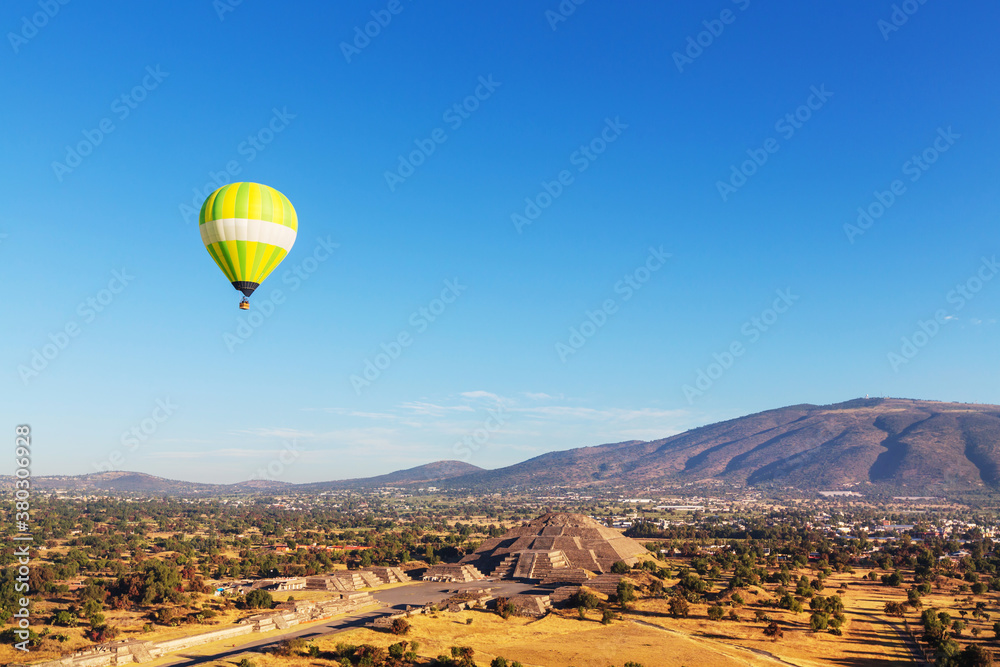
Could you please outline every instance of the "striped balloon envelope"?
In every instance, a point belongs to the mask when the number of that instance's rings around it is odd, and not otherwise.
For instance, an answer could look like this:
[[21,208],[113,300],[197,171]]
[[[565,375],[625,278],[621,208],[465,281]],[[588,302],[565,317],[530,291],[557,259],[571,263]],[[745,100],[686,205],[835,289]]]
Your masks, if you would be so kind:
[[244,294],[239,308],[248,309],[248,298],[260,284],[278,265],[291,249],[296,238],[298,226],[296,212],[287,197],[272,187],[251,182],[237,182],[218,188],[205,201],[200,211],[199,226],[202,240],[210,255],[235,288]]

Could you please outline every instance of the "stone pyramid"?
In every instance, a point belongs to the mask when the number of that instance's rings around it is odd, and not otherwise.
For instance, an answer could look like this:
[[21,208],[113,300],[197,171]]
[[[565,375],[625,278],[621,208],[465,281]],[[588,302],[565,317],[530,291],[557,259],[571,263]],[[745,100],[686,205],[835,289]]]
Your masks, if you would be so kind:
[[623,561],[632,566],[646,550],[641,544],[581,514],[569,513],[549,513],[511,530],[500,537],[487,539],[477,551],[464,557],[461,562],[475,564],[479,570],[501,578],[552,580],[562,571],[585,570],[596,573],[609,572],[615,561]]

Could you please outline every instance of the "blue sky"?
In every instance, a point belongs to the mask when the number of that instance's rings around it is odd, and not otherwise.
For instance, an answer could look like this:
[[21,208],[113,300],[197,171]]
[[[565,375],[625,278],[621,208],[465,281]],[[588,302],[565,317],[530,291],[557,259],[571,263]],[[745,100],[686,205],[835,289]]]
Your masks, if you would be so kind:
[[[18,0],[3,4],[0,60],[5,88],[0,169],[7,201],[0,219],[0,295],[6,326],[0,345],[3,422],[34,428],[34,474],[76,474],[111,467],[199,481],[233,482],[255,475],[296,482],[363,476],[453,457],[496,468],[554,449],[666,436],[695,426],[787,404],[835,402],[869,394],[1000,404],[996,270],[1000,177],[995,27],[1000,9],[984,3],[798,2],[714,1],[684,3],[496,2],[440,5],[409,0],[343,3],[185,0],[107,5]],[[295,248],[240,312],[237,295],[204,249],[190,211],[219,181],[265,182],[288,195],[301,224]]]

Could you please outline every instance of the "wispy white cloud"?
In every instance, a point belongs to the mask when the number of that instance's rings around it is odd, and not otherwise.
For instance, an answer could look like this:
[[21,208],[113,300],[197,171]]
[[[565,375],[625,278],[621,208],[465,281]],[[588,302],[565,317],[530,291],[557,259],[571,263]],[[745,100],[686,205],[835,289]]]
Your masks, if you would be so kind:
[[374,412],[360,411],[342,408],[324,408],[323,411],[333,414],[352,417],[372,419],[398,419],[398,416],[388,412]]
[[442,416],[452,412],[474,412],[473,407],[466,405],[458,405],[448,406],[416,401],[418,402],[406,402],[401,405],[401,409],[417,414],[433,416]]
[[222,458],[259,458],[275,456],[280,454],[282,450],[272,450],[225,448],[227,449],[184,451],[156,451],[146,454],[147,458],[162,459],[199,459]]
[[497,402],[502,401],[501,397],[494,393],[486,391],[479,390],[475,391],[462,392],[460,396],[470,399],[488,399]]
[[525,397],[532,400],[552,400],[561,399],[563,398],[562,394],[554,396],[547,393],[541,392],[522,392]]

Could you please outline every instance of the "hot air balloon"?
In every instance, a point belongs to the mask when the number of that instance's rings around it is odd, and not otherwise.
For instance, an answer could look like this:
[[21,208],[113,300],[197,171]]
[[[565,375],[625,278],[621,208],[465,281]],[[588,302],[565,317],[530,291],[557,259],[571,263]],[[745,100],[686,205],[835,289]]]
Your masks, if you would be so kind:
[[210,255],[235,288],[244,294],[239,306],[243,310],[249,309],[249,296],[286,256],[294,244],[298,229],[296,212],[287,197],[272,187],[251,182],[237,182],[217,188],[205,201],[200,211],[199,226],[202,240]]

